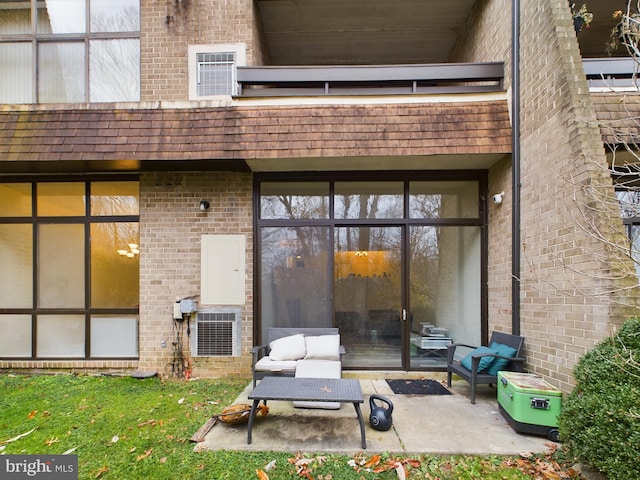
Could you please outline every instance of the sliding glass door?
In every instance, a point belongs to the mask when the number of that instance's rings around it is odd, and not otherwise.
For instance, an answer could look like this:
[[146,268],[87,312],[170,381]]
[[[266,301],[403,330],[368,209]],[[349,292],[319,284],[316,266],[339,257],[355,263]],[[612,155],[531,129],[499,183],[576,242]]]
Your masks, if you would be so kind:
[[336,227],[334,238],[334,300],[335,322],[341,333],[343,344],[348,345],[348,353],[344,359],[346,367],[394,368],[402,366],[402,252],[402,229],[398,227]]
[[482,198],[485,187],[484,177],[465,179],[403,179],[401,173],[384,180],[367,181],[343,175],[338,178],[309,178],[285,181],[279,177],[256,180],[259,195],[257,228],[260,281],[256,289],[260,304],[257,326],[263,340],[269,326],[338,327],[346,350],[343,362],[345,368],[422,370],[441,369],[446,366],[446,346],[453,342],[479,344],[482,338],[486,315],[485,264],[486,238]]

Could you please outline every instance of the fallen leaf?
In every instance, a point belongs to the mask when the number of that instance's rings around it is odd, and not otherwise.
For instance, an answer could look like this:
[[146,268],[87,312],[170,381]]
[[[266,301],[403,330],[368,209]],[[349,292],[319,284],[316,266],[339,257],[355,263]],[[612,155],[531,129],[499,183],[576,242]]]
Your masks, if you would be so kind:
[[55,443],[58,443],[59,441],[60,440],[56,437],[52,437],[44,443],[50,447]]
[[178,404],[183,404],[185,400],[185,398],[181,398],[178,400]]
[[7,440],[3,441],[0,442],[0,444],[6,444],[14,442],[30,434],[36,430],[35,428],[34,428],[29,431]]
[[154,419],[150,419],[152,420],[148,420],[140,423],[136,426],[140,428],[147,425],[154,425],[158,422]]
[[380,455],[375,454],[377,455],[373,455],[364,465],[364,468],[371,468],[378,465],[379,464],[381,459]]
[[404,465],[398,462],[397,462],[395,466],[395,469],[399,480],[406,480],[408,472],[406,470]]
[[256,470],[256,474],[259,480],[269,480],[269,476],[262,470]]
[[118,435],[114,435],[111,440],[111,442],[112,444],[118,442],[119,440],[119,439]]
[[159,461],[159,463],[163,464],[166,463],[167,459],[168,461],[168,457],[164,456],[166,457],[162,457]]
[[32,411],[28,414],[28,419],[32,419],[37,415],[38,411],[36,410]]
[[68,455],[72,453],[76,450],[77,450],[77,447],[74,447],[62,453],[62,455]]
[[102,466],[98,471],[94,478],[99,478],[103,474],[108,472],[109,470],[109,468],[105,466]]
[[153,450],[153,448],[150,448],[150,449],[144,452],[144,454],[140,455],[136,458],[136,462],[137,461],[143,460],[147,458],[152,454]]
[[274,460],[270,462],[265,466],[265,471],[269,471],[276,467],[276,460]]

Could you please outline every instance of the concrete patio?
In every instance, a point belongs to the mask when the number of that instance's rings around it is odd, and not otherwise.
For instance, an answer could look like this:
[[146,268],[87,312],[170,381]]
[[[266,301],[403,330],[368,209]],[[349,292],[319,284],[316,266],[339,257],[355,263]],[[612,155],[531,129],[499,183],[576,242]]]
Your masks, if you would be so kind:
[[[469,385],[462,380],[454,381],[451,389],[452,395],[395,395],[384,379],[399,378],[423,378],[400,372],[344,372],[343,378],[359,378],[364,397],[361,407],[366,427],[367,453],[384,452],[404,454],[428,453],[432,454],[517,455],[523,452],[542,452],[548,450],[546,438],[516,433],[499,412],[495,388],[480,385],[476,405],[469,402]],[[266,418],[257,417],[253,428],[251,445],[247,445],[247,425],[233,426],[218,422],[206,436],[205,441],[196,445],[196,450],[295,451],[354,454],[361,451],[360,430],[353,405],[343,404],[339,410],[327,410],[294,408],[291,402],[269,401],[270,412]],[[369,395],[374,393],[384,396],[393,402],[393,427],[384,432],[374,430],[369,423]],[[253,390],[250,383],[234,403],[251,403],[246,396]],[[429,374],[428,377],[445,383],[445,374]]]

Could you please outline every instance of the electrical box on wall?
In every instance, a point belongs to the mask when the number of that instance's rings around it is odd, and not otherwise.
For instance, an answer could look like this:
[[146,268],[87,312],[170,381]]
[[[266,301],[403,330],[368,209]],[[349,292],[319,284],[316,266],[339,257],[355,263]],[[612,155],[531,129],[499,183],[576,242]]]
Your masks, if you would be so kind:
[[173,305],[173,319],[176,320],[182,320],[181,303],[180,301],[176,301]]
[[189,314],[197,312],[198,306],[198,302],[192,299],[183,299],[181,300],[180,301],[180,310],[182,314]]
[[212,305],[244,305],[246,301],[246,270],[245,266],[246,244],[246,235],[206,234],[201,236],[201,287],[200,300],[203,304]]

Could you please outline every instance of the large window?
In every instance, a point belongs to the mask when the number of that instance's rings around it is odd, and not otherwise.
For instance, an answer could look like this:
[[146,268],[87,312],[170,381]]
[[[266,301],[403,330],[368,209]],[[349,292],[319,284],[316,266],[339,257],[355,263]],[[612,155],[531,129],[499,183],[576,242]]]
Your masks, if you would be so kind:
[[349,368],[368,368],[443,369],[446,365],[446,346],[453,341],[479,345],[486,333],[486,294],[485,287],[486,257],[482,254],[486,239],[486,211],[483,200],[486,196],[486,179],[483,172],[446,174],[390,172],[367,180],[360,174],[346,172],[334,175],[317,173],[290,178],[276,174],[264,174],[257,177],[258,201],[258,261],[259,331],[264,339],[269,327],[338,327],[346,350],[342,365]]
[[139,0],[47,0],[39,2],[35,0],[17,0],[0,4],[0,103],[66,103],[140,101],[140,9]]
[[621,214],[625,227],[626,233],[629,239],[630,245],[629,255],[634,263],[637,276],[640,278],[640,191],[634,188],[630,188],[625,190],[617,190],[616,195],[620,205]]
[[0,337],[0,358],[135,358],[138,354],[139,255],[139,203],[138,182],[133,179],[112,181],[84,181],[0,183],[0,326],[4,334]]

